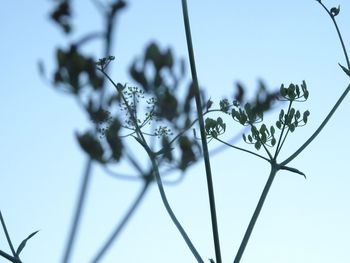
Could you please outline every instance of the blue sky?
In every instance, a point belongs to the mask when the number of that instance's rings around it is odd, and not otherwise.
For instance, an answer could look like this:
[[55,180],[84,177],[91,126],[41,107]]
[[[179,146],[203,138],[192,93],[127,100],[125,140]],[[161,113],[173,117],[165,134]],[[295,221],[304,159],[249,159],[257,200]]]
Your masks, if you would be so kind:
[[[29,242],[22,256],[24,262],[60,262],[86,158],[79,149],[74,134],[89,127],[86,117],[80,110],[73,99],[55,91],[38,73],[37,62],[42,59],[49,73],[54,67],[54,48],[68,43],[62,33],[48,20],[48,12],[54,7],[50,1],[31,2],[14,0],[4,3],[0,11],[1,54],[0,66],[2,74],[0,90],[1,102],[0,120],[2,124],[0,134],[0,206],[15,245],[31,232],[40,229],[39,234]],[[310,93],[309,102],[301,107],[312,111],[308,125],[289,137],[281,157],[288,157],[310,136],[326,115],[350,81],[336,63],[346,64],[330,18],[314,0],[282,1],[223,1],[219,4],[208,1],[188,1],[198,73],[200,84],[214,101],[233,94],[233,83],[240,80],[253,93],[260,78],[272,89],[291,82],[299,83],[306,79]],[[308,179],[282,171],[277,176],[242,260],[243,263],[266,262],[271,263],[350,262],[349,247],[350,226],[348,150],[350,146],[348,116],[349,98],[346,99],[320,136],[291,165],[303,171]],[[268,175],[269,167],[260,160],[233,150],[228,149],[212,158],[212,164],[223,261],[232,262]],[[155,39],[162,47],[172,47],[178,57],[188,59],[181,10],[181,1],[132,1],[118,21],[113,55],[117,58],[111,76],[121,82],[132,82],[126,71],[136,55],[140,55],[146,44]],[[191,262],[195,261],[164,209],[157,188],[153,186],[137,211],[103,262]],[[89,195],[72,262],[89,262],[101,243],[116,224],[141,187],[141,183],[116,180],[104,174],[96,164],[89,191]],[[176,214],[204,259],[214,257],[203,164],[198,164],[190,169],[184,181],[175,187],[165,187],[169,200]],[[90,1],[75,1],[76,32],[69,40],[101,27],[101,20]],[[329,7],[341,5],[341,12],[338,19],[346,44],[350,46],[349,1],[323,1]],[[226,139],[240,132],[240,127],[235,124],[229,126]],[[0,234],[0,250],[9,251],[3,234]],[[96,58],[101,56],[100,45],[90,47]],[[278,110],[266,116],[273,123]],[[209,146],[213,149],[217,144],[213,142]],[[239,141],[240,146],[250,147]]]

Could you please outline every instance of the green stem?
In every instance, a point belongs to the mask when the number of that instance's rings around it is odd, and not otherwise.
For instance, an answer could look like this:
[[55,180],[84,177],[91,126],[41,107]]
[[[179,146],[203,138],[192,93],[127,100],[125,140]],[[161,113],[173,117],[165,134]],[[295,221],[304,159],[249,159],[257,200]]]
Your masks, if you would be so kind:
[[2,215],[1,210],[0,213],[0,219],[5,235],[9,246],[14,257],[16,257],[16,253],[10,238],[5,222]]
[[1,256],[14,263],[22,263],[20,260],[14,257],[13,257],[6,253],[0,250],[0,256]]
[[[285,122],[284,122],[280,136],[277,144],[276,151],[275,153],[274,160],[276,160],[279,153],[287,136],[288,132],[282,141],[282,138],[285,130],[286,124]],[[287,112],[287,117],[289,113],[292,105],[292,101],[290,101],[289,104]]]
[[338,37],[341,43],[342,49],[343,50],[347,65],[347,66],[350,71],[350,63],[349,59],[344,42],[340,31],[334,16],[332,14],[323,3],[319,0],[316,1],[320,3],[320,4],[325,10],[331,18],[333,22],[337,32]]
[[189,248],[198,262],[201,263],[205,263],[196,249],[188,236],[178,220],[175,215],[170,206],[165,193],[161,178],[159,172],[158,166],[155,155],[149,150],[151,149],[146,149],[147,152],[152,163],[152,166],[154,174],[161,197],[161,198],[166,209],[173,222],[182,236],[186,243]]
[[91,175],[92,160],[89,156],[89,158],[85,167],[85,170],[81,184],[81,187],[79,192],[78,201],[76,207],[72,225],[70,230],[68,239],[64,253],[64,256],[62,262],[65,263],[69,262],[70,257],[74,246],[77,233],[80,222],[83,209],[85,204],[87,193],[87,189],[90,181]]
[[156,156],[153,152],[148,145],[146,140],[137,122],[130,106],[124,96],[122,90],[119,85],[115,83],[103,69],[100,70],[116,89],[121,96],[122,99],[125,104],[133,122],[135,126],[135,130],[137,137],[134,137],[141,145],[147,153],[150,159],[152,164],[152,168],[157,182],[158,188],[160,192],[161,198],[166,209],[173,222],[177,228],[184,239],[186,243],[197,260],[200,263],[204,262],[197,251],[176,217],[170,206],[165,193],[162,183],[161,178],[159,173],[158,164],[156,160]]
[[218,138],[215,138],[215,139],[224,144],[228,146],[241,151],[246,152],[258,157],[267,161],[269,162],[271,161],[267,158],[254,152],[247,150],[243,148],[238,147],[230,144]]
[[222,263],[219,238],[217,218],[216,213],[214,191],[209,155],[208,146],[205,133],[205,129],[202,110],[202,106],[199,88],[197,75],[194,56],[191,34],[187,4],[187,0],[182,0],[182,8],[186,35],[188,51],[193,83],[194,87],[196,104],[200,130],[204,159],[206,174],[209,201],[213,236],[215,249],[216,259],[216,263]]
[[273,158],[270,152],[267,148],[265,144],[261,139],[258,133],[257,138],[257,139],[263,147],[265,151],[268,155],[271,161]]
[[[329,113],[319,127],[312,135],[299,149],[283,162],[280,164],[283,166],[287,164],[300,154],[317,136],[322,130],[328,122],[337,109],[349,92],[350,90],[350,86],[349,84]],[[345,46],[339,29],[335,19],[334,17],[321,1],[318,1],[321,5],[327,12],[330,16],[336,28],[337,33],[343,49],[348,68],[350,71],[350,65],[349,60]]]
[[142,189],[134,201],[129,209],[126,213],[121,221],[117,226],[115,230],[112,233],[91,262],[96,263],[100,261],[107,251],[111,246],[127,223],[143,199],[146,193],[149,188],[150,184],[151,181],[146,181]]
[[[76,237],[77,230],[80,223],[82,211],[86,199],[87,191],[91,175],[91,169],[93,161],[91,157],[89,157],[85,169],[85,171],[80,190],[79,194],[78,201],[74,216],[72,225],[64,253],[63,259],[62,263],[67,263],[69,262],[72,251]],[[106,28],[104,52],[106,58],[110,53],[111,49],[114,30],[114,23],[117,12],[111,12],[110,14],[106,14]],[[104,81],[103,81],[100,93],[100,107],[102,107],[103,103],[104,96],[106,91],[106,86]],[[96,134],[96,128],[95,131]]]
[[239,263],[243,254],[250,237],[256,222],[258,218],[270,188],[277,172],[278,171],[276,167],[272,163],[271,170],[271,171],[267,182],[262,193],[256,208],[246,231],[238,251],[234,260],[234,263]]
[[290,162],[302,152],[318,135],[322,130],[328,122],[337,109],[349,92],[350,90],[350,84],[349,84],[341,96],[333,107],[332,109],[324,120],[319,127],[303,145],[287,159],[281,163],[281,166],[285,166],[286,165]]

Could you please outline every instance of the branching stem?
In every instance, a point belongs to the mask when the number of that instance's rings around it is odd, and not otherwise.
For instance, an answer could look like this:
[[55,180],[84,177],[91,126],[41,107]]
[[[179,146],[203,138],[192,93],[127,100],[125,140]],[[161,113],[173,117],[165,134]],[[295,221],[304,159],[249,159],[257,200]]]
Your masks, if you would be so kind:
[[1,224],[5,234],[6,238],[7,241],[12,253],[14,257],[16,257],[16,253],[11,240],[9,234],[4,220],[2,214],[0,210],[0,218]]

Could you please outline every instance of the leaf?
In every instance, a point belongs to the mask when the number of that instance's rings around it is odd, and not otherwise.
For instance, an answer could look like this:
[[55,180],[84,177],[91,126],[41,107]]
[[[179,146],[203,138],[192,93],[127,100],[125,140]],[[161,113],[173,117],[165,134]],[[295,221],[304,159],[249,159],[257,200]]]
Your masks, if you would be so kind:
[[279,121],[282,121],[284,115],[284,111],[283,108],[280,112],[279,117]]
[[304,112],[303,115],[303,120],[306,125],[308,118],[308,117],[310,114],[310,113],[308,110]]
[[160,51],[158,45],[155,43],[150,43],[146,49],[144,59],[144,61],[148,61],[149,60],[154,62],[155,64],[158,59],[159,59],[160,55]]
[[294,132],[295,128],[295,125],[294,124],[290,124],[289,127],[290,131],[293,132]]
[[253,140],[251,135],[248,135],[248,139],[250,143],[252,143],[252,139]]
[[350,70],[345,67],[339,63],[338,62],[339,65],[348,76],[350,77]]
[[244,98],[244,90],[243,86],[239,83],[236,84],[237,89],[236,93],[234,97],[236,102],[241,103],[243,102]]
[[32,233],[26,238],[22,241],[18,248],[17,249],[16,254],[18,257],[25,246],[28,240],[33,237],[33,236],[39,232],[39,230],[36,231]]
[[271,144],[273,147],[276,143],[276,139],[274,138],[272,138],[271,143]]
[[255,146],[255,147],[258,151],[261,147],[261,143],[257,141],[254,146]]
[[287,95],[287,90],[284,86],[284,84],[282,84],[280,88],[280,95],[284,97]]
[[91,132],[85,132],[85,133],[81,135],[77,133],[76,136],[80,145],[85,152],[92,158],[100,162],[103,162],[103,158],[104,150],[101,144],[100,143]]
[[41,77],[45,77],[46,73],[45,75],[45,68],[42,60],[39,60],[38,63],[38,67],[39,73]]
[[244,125],[246,123],[247,119],[247,115],[244,113],[242,113],[239,119],[240,124]]
[[300,89],[298,85],[296,85],[296,91],[297,97],[300,97]]
[[221,126],[222,126],[223,122],[223,119],[220,117],[218,117],[217,120],[217,124]]
[[206,104],[206,109],[208,110],[212,107],[213,103],[214,102],[210,99],[209,99]]
[[262,124],[259,130],[262,135],[265,131],[267,131],[266,125],[264,124]]
[[119,161],[122,155],[122,151],[123,147],[122,141],[118,133],[121,127],[121,125],[120,123],[116,118],[108,128],[106,132],[106,139],[110,147],[112,152],[112,156],[114,160]]
[[295,86],[294,84],[290,84],[287,90],[287,94],[290,99],[294,100],[296,96],[295,93]]
[[304,93],[306,89],[307,91],[307,86],[305,81],[304,79],[301,85],[301,87],[303,91]]
[[165,136],[163,136],[162,139],[162,147],[163,147],[161,151],[162,154],[164,154],[164,156],[168,161],[172,161],[173,159],[172,151],[173,149],[171,146],[169,139]]
[[293,118],[295,113],[295,109],[293,108],[292,107],[289,113],[288,120],[290,122],[291,122]]
[[271,135],[273,136],[275,133],[275,129],[272,125],[270,128]]
[[242,134],[243,139],[246,143],[247,139],[245,135],[246,134]]

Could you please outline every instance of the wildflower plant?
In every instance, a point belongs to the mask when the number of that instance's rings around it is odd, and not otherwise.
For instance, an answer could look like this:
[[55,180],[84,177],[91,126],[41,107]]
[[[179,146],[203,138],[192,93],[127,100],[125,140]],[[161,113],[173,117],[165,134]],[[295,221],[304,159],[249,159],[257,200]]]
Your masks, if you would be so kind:
[[[234,259],[234,263],[240,262],[250,237],[265,201],[268,193],[276,175],[279,170],[285,170],[302,175],[306,178],[304,173],[293,167],[287,166],[290,162],[302,152],[317,136],[326,125],[350,90],[349,84],[343,93],[318,128],[304,144],[295,152],[282,162],[278,162],[278,157],[288,136],[298,128],[306,125],[310,114],[309,110],[302,112],[293,106],[297,103],[304,103],[309,97],[309,93],[305,80],[299,85],[291,84],[287,87],[282,84],[279,91],[278,100],[287,102],[288,105],[286,109],[281,109],[274,125],[263,123],[263,111],[259,110],[249,102],[241,106],[241,100],[234,100],[231,104],[226,98],[220,101],[220,108],[222,112],[231,116],[234,121],[242,125],[250,127],[250,133],[242,135],[244,142],[254,146],[256,151],[263,149],[265,153],[265,156],[249,150],[232,145],[218,138],[226,131],[226,125],[220,116],[215,120],[207,117],[205,126],[206,136],[210,139],[215,139],[232,148],[251,154],[269,162],[271,168],[269,176],[252,217],[249,223],[242,241]],[[339,65],[346,75],[350,77],[350,64],[347,52],[338,26],[335,17],[340,13],[340,6],[329,9],[323,4],[321,0],[316,0],[326,11],[334,23],[344,54],[347,66]],[[242,90],[239,86],[237,90]],[[242,91],[238,93],[242,96]]]
[[[281,170],[286,170],[306,177],[304,173],[288,164],[295,158],[315,139],[328,122],[350,90],[349,85],[316,131],[298,149],[283,161],[278,160],[286,141],[295,131],[308,123],[310,112],[300,110],[298,106],[309,98],[309,91],[305,81],[300,84],[281,85],[279,92],[268,92],[265,85],[261,83],[254,99],[246,101],[245,90],[241,84],[237,84],[237,92],[233,100],[221,99],[216,109],[212,100],[206,100],[199,87],[186,0],[182,0],[182,8],[192,80],[185,84],[186,67],[183,60],[176,59],[170,48],[164,49],[152,41],[146,48],[144,54],[133,61],[128,71],[135,85],[114,81],[111,72],[111,67],[117,58],[111,55],[113,34],[116,19],[127,4],[122,0],[117,0],[104,4],[93,0],[104,19],[105,25],[101,32],[90,33],[64,47],[56,49],[56,66],[52,78],[52,83],[56,89],[74,97],[90,121],[90,127],[83,132],[76,132],[77,142],[88,157],[75,210],[62,261],[66,263],[70,261],[87,195],[87,189],[92,177],[91,168],[93,164],[98,164],[109,174],[117,178],[131,180],[142,180],[143,187],[126,213],[117,224],[95,255],[92,262],[99,262],[106,253],[134,212],[152,183],[156,183],[165,209],[198,263],[205,262],[172,209],[163,186],[168,173],[177,171],[183,174],[193,164],[203,159],[205,168],[209,202],[211,223],[216,259],[210,258],[209,262],[222,263],[215,199],[208,143],[214,139],[227,146],[255,156],[269,163],[270,167],[270,174],[236,255],[233,263],[240,262],[276,174]],[[58,3],[50,16],[66,34],[70,34],[74,30],[71,1],[65,0]],[[247,148],[239,147],[220,138],[228,129],[227,119],[246,128],[242,136]],[[340,12],[340,7],[327,8],[321,0],[316,0],[326,11],[334,23],[345,56],[346,66],[339,64],[342,70],[350,77],[350,61],[336,19]],[[33,233],[23,240],[15,252],[1,213],[0,220],[13,255],[0,251],[0,255],[9,261],[21,263],[19,256],[27,241],[38,232]],[[104,48],[102,58],[96,59],[94,55],[86,52],[84,46],[94,40],[101,40]],[[286,106],[279,111],[273,124],[264,121],[264,113],[276,106]],[[112,170],[123,162],[129,164],[130,168],[136,175],[131,176]],[[133,152],[135,146],[144,152],[148,162],[146,166],[142,166]],[[209,117],[212,113],[223,114],[215,118]]]
[[29,240],[40,231],[36,231],[32,233],[26,238],[22,241],[16,250],[15,249],[11,240],[5,221],[1,212],[0,210],[0,222],[3,230],[5,234],[6,239],[11,251],[11,255],[1,250],[0,251],[0,256],[6,259],[10,262],[17,263],[22,263],[22,260],[20,259],[20,255]]

